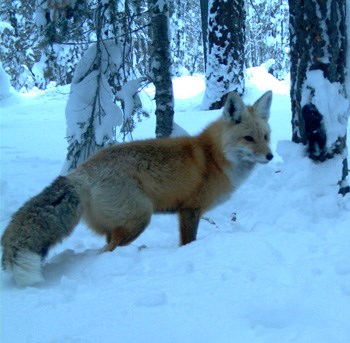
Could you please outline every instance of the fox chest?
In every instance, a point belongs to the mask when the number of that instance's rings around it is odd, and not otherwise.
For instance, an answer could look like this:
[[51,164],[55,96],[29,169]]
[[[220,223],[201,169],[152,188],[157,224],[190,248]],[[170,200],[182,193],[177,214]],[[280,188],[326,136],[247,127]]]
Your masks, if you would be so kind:
[[255,164],[253,163],[248,162],[244,162],[235,165],[231,165],[231,167],[226,169],[226,174],[228,177],[232,186],[235,190],[241,186],[244,183],[251,173],[253,169]]

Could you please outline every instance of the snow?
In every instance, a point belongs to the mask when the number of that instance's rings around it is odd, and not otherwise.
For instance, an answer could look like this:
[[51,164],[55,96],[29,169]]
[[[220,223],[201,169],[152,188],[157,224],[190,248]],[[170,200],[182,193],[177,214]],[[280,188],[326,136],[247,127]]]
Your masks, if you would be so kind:
[[131,118],[132,115],[135,110],[139,107],[137,94],[142,84],[145,80],[144,78],[137,78],[139,79],[132,80],[125,83],[120,91],[118,91],[116,95],[118,99],[122,100],[124,104],[124,116],[127,118]]
[[[346,86],[347,94],[350,95],[350,58],[347,58],[347,63],[346,67],[348,72],[347,73]],[[346,5],[346,12],[347,16],[346,23],[348,23],[350,23],[350,0],[347,0]],[[350,25],[348,24],[347,25],[347,35],[348,39],[347,50],[347,56],[350,56],[350,42],[349,44],[350,36]]]
[[11,31],[14,31],[14,29],[9,23],[2,21],[0,21],[0,33],[3,33],[4,30],[7,29]]
[[329,149],[339,137],[344,137],[346,133],[347,129],[348,114],[350,110],[349,100],[345,98],[343,94],[344,92],[343,86],[337,82],[330,83],[324,76],[323,71],[319,70],[311,70],[306,73],[306,79],[303,84],[302,89],[301,107],[305,106],[306,104],[311,103],[315,105],[320,113],[322,114],[327,134],[327,146]]
[[11,96],[16,94],[16,93],[12,86],[11,87],[10,78],[8,74],[7,74],[3,68],[1,61],[0,62],[0,101],[11,97]]
[[[96,140],[97,144],[102,144],[105,137],[113,137],[113,128],[116,124],[121,125],[121,114],[120,110],[112,101],[112,93],[107,80],[103,75],[99,75],[99,71],[92,71],[78,83],[72,83],[71,88],[71,95],[66,109],[67,127],[67,135],[72,140],[74,139],[81,143],[83,134],[87,130],[86,126],[93,110],[93,106],[98,107],[94,104],[93,100],[96,95],[97,86],[103,89],[100,96],[100,105],[104,112],[103,114],[99,112],[94,119],[94,126],[96,134]],[[100,76],[100,84],[98,84],[99,76]]]
[[155,3],[154,7],[158,7],[159,12],[163,12],[164,8],[165,5],[166,7],[167,2],[163,0],[158,0],[156,4]]
[[45,53],[42,53],[39,61],[34,63],[33,67],[32,68],[32,73],[34,74],[35,80],[36,78],[38,85],[39,83],[41,87],[45,87],[45,80],[44,73],[46,61],[46,58]]
[[[95,143],[100,146],[115,141],[115,127],[121,125],[123,116],[121,110],[113,101],[113,94],[110,86],[108,80],[112,73],[118,72],[118,68],[121,62],[121,56],[120,47],[112,40],[106,40],[101,46],[100,60],[97,57],[98,44],[92,44],[84,54],[81,60],[76,67],[67,104],[66,110],[67,132],[68,142],[73,145],[76,143],[85,144],[87,132],[92,129],[94,133]],[[81,149],[82,153],[75,162],[76,156],[70,157],[63,169],[66,171],[71,169],[73,165],[79,165],[89,154],[88,148],[85,147]],[[89,122],[93,116],[92,124]],[[130,104],[126,101],[126,105]],[[128,101],[130,97],[126,99]]]
[[[284,83],[271,78],[260,80],[258,75],[267,75],[258,68],[248,71],[250,77],[247,83],[245,101],[251,104],[269,88],[274,92],[271,114],[272,143],[275,159],[267,165],[259,166],[237,192],[225,203],[205,214],[200,223],[197,242],[178,248],[177,218],[173,215],[155,215],[147,230],[131,245],[108,253],[99,253],[105,241],[80,224],[72,235],[51,251],[43,267],[45,281],[37,287],[18,288],[7,274],[1,273],[1,342],[182,342],[248,342],[346,343],[350,341],[350,229],[350,196],[342,197],[337,194],[341,170],[340,158],[317,165],[304,156],[304,147],[290,142],[291,132],[290,100]],[[66,152],[64,108],[68,97],[68,88],[54,88],[45,92],[8,98],[0,103],[1,121],[1,231],[5,228],[13,212],[26,200],[37,193],[59,174]],[[203,97],[204,78],[187,76],[174,81],[176,122],[190,134],[198,133],[211,121],[219,116],[220,111],[200,111],[201,97],[193,90],[198,87]],[[133,138],[154,137],[155,120],[152,116],[138,125]],[[147,107],[154,109],[154,104],[144,92],[141,97]],[[190,94],[186,100],[184,89]]]
[[36,9],[34,17],[35,24],[40,28],[44,27],[47,23],[46,14],[47,6],[45,6],[45,3],[41,3],[41,5],[40,6],[36,6],[35,9]]

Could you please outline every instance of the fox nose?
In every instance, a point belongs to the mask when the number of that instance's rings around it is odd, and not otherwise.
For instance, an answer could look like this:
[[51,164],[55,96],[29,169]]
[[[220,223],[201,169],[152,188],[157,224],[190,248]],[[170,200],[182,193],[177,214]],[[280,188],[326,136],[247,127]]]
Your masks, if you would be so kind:
[[268,153],[266,156],[266,159],[270,161],[271,160],[272,160],[274,156],[273,155],[272,153]]

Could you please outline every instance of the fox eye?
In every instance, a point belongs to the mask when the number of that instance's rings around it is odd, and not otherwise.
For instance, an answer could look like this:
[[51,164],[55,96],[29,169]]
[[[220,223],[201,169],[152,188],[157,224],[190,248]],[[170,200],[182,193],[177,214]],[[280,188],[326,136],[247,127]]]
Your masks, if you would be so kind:
[[251,136],[245,136],[244,139],[249,142],[254,142],[254,138]]

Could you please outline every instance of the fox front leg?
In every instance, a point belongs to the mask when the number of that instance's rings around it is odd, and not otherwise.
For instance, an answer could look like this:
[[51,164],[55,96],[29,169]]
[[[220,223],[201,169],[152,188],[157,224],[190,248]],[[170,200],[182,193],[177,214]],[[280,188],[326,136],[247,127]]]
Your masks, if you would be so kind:
[[201,213],[199,209],[183,209],[179,211],[180,225],[180,245],[185,245],[190,243],[196,239],[199,222]]

